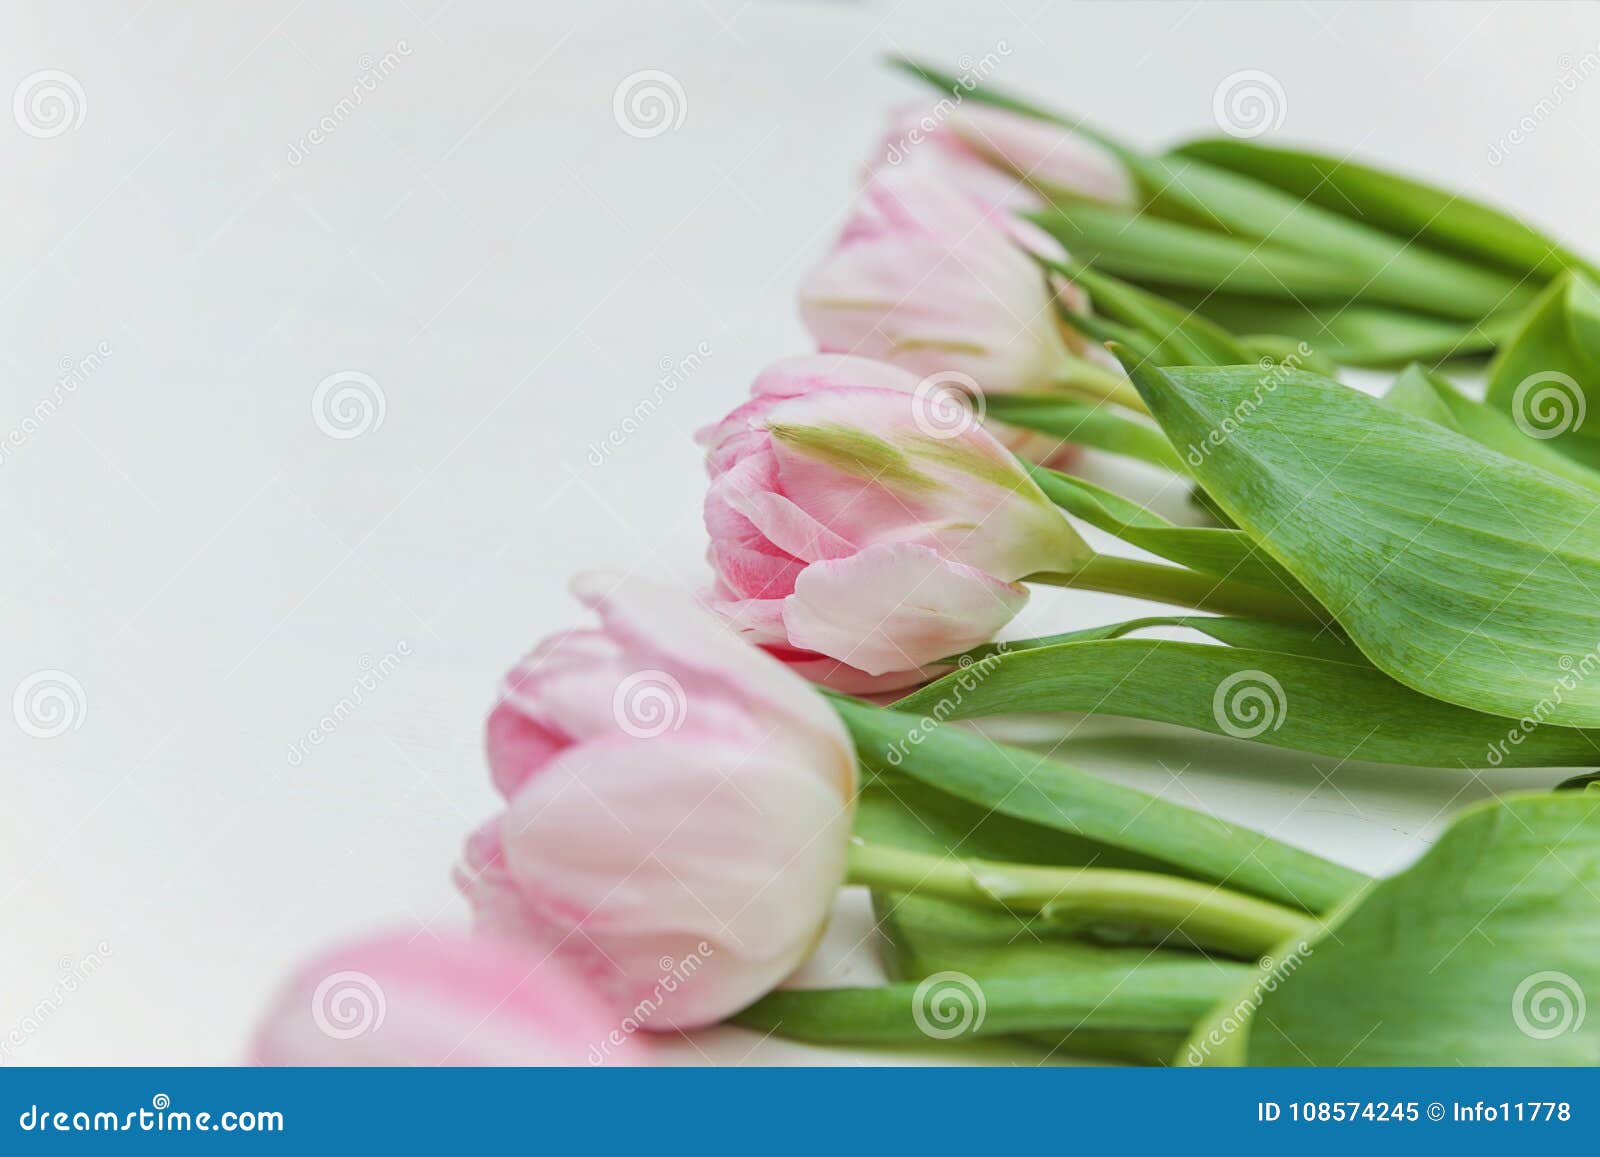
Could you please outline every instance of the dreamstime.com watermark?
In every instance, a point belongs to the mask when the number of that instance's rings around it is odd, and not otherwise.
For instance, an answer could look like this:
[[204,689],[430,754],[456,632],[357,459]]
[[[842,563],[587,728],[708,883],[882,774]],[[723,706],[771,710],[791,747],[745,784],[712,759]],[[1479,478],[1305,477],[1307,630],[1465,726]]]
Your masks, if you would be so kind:
[[87,356],[75,360],[64,356],[59,365],[60,374],[51,390],[36,402],[30,412],[0,438],[0,466],[4,464],[43,427],[81,387],[100,370],[113,351],[109,342],[101,340]]
[[994,49],[975,61],[968,53],[958,57],[958,66],[961,70],[952,89],[898,138],[889,142],[883,159],[888,165],[897,166],[911,156],[911,150],[931,137],[956,111],[964,102],[965,96],[989,78],[998,67],[1001,60],[1010,56],[1013,50],[1008,41],[1001,39],[996,42]]
[[1558,58],[1560,72],[1550,89],[1505,133],[1490,145],[1487,154],[1488,161],[1493,167],[1502,164],[1514,149],[1528,140],[1578,89],[1581,84],[1600,70],[1600,42],[1575,60],[1569,53]]
[[948,686],[929,712],[920,717],[905,735],[890,745],[884,758],[889,767],[899,767],[908,755],[941,725],[954,715],[969,694],[996,668],[1007,652],[1005,643],[996,643],[990,652],[977,660],[966,654],[959,659],[957,672],[944,678],[949,680]]
[[957,971],[941,971],[929,975],[919,983],[913,995],[912,1016],[917,1029],[930,1039],[945,1040],[979,1032],[986,1018],[986,999],[980,983],[973,976]]
[[613,117],[617,125],[628,135],[637,139],[649,139],[677,129],[685,122],[688,110],[685,90],[675,76],[662,70],[646,69],[629,74],[620,81],[613,92]]
[[339,729],[400,666],[403,661],[414,653],[409,641],[401,639],[392,650],[375,660],[369,655],[362,655],[358,664],[358,673],[352,682],[350,694],[339,699],[328,712],[319,718],[316,725],[289,746],[286,761],[292,767],[299,767],[309,756],[312,748],[318,747]]
[[24,77],[13,90],[13,116],[18,127],[26,134],[37,139],[50,139],[71,132],[82,125],[87,115],[87,99],[81,84],[69,73],[56,69],[44,69]]
[[38,739],[52,739],[82,728],[87,712],[87,695],[81,682],[69,672],[56,669],[43,669],[29,674],[20,681],[13,693],[13,714],[15,723],[28,736]]
[[608,1060],[614,1050],[624,1045],[628,1038],[645,1027],[646,1023],[659,1011],[665,999],[690,981],[716,950],[707,941],[700,941],[690,953],[680,960],[662,956],[658,963],[660,974],[650,993],[639,1000],[633,1008],[611,1032],[600,1042],[591,1046],[588,1056],[590,1065],[597,1066]]
[[1561,371],[1547,370],[1527,375],[1513,391],[1511,415],[1518,428],[1527,436],[1540,440],[1549,440],[1578,429],[1586,419],[1586,391],[1575,378]]
[[1586,1016],[1586,999],[1583,989],[1576,979],[1565,972],[1550,970],[1531,974],[1520,982],[1512,995],[1511,1010],[1513,1020],[1520,1032],[1533,1039],[1544,1040],[1580,1031]]
[[614,689],[612,700],[613,719],[625,734],[638,739],[650,739],[682,728],[689,712],[687,695],[681,683],[671,673],[657,669],[644,669],[630,674],[620,681]]
[[382,1027],[387,1013],[386,995],[378,981],[367,973],[355,970],[344,970],[329,974],[320,981],[312,995],[310,1003],[312,1020],[319,1031],[333,1040],[349,1040],[375,1032]]
[[1518,719],[1508,730],[1503,738],[1490,744],[1486,751],[1486,763],[1493,768],[1501,766],[1513,746],[1517,747],[1546,723],[1549,717],[1565,700],[1566,695],[1574,691],[1600,668],[1600,643],[1576,659],[1569,655],[1563,655],[1556,661],[1563,673],[1554,681],[1549,692],[1533,708],[1531,712]]
[[156,1093],[149,1106],[123,1112],[104,1110],[57,1110],[33,1104],[19,1115],[18,1126],[24,1132],[50,1133],[113,1132],[175,1133],[180,1132],[285,1132],[284,1113],[273,1110],[253,1110],[191,1111],[171,1109],[171,1097],[164,1093]]
[[1314,948],[1303,939],[1280,960],[1265,956],[1259,963],[1261,971],[1248,993],[1230,1008],[1220,1021],[1213,1023],[1203,1038],[1190,1044],[1186,1060],[1191,1067],[1201,1065],[1212,1055],[1213,1051],[1226,1045],[1232,1036],[1247,1024],[1268,996],[1314,954]]
[[626,443],[699,368],[713,352],[709,342],[701,341],[687,354],[675,360],[664,355],[658,363],[659,376],[651,393],[638,401],[630,411],[598,441],[589,443],[587,461],[593,467],[601,467],[610,455]]
[[364,53],[358,61],[359,72],[351,86],[349,95],[341,99],[326,113],[322,115],[311,129],[289,145],[286,158],[290,166],[298,166],[306,160],[312,150],[324,142],[344,124],[376,89],[399,68],[402,59],[412,55],[412,48],[406,40],[400,38],[391,50],[376,58]]
[[1213,118],[1218,127],[1231,136],[1241,139],[1251,139],[1276,130],[1282,126],[1287,112],[1287,98],[1282,84],[1270,73],[1257,69],[1246,69],[1232,73],[1221,80],[1213,92]]
[[108,940],[100,940],[94,949],[78,958],[64,956],[58,963],[58,976],[50,991],[34,1003],[0,1039],[0,1064],[6,1063],[57,1015],[71,996],[79,990],[94,973],[98,972],[113,952]]
[[1197,444],[1191,443],[1186,450],[1186,458],[1191,466],[1200,467],[1213,450],[1223,445],[1233,433],[1250,418],[1266,399],[1279,388],[1291,373],[1295,372],[1314,352],[1308,343],[1301,341],[1294,352],[1282,360],[1264,357],[1259,360],[1258,367],[1262,372],[1252,396],[1240,400],[1231,412]]
[[1269,731],[1277,731],[1287,718],[1288,706],[1286,693],[1277,679],[1267,672],[1255,669],[1234,672],[1219,683],[1213,695],[1212,711],[1216,723],[1225,734],[1238,739],[1253,739]]

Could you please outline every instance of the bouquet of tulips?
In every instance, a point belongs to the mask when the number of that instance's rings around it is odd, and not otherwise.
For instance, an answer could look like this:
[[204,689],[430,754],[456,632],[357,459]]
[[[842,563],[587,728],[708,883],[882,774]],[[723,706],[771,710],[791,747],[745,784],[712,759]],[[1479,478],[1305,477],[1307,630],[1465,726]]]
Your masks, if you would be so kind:
[[[488,768],[505,810],[470,837],[456,878],[476,917],[472,937],[387,936],[308,963],[264,1022],[254,1050],[265,1063],[645,1063],[651,1034],[732,1023],[813,1042],[969,1049],[975,1038],[1006,1037],[1049,1055],[1167,1064],[1597,1064],[1600,1018],[1586,1019],[1586,994],[1600,993],[1600,791],[1585,777],[1467,808],[1412,867],[1377,880],[1303,849],[992,738],[962,721],[1063,711],[1147,720],[1318,755],[1435,768],[1574,768],[1600,753],[1600,463],[1582,418],[1600,359],[1600,305],[1590,264],[1509,215],[1355,162],[1229,139],[1154,153],[920,65],[903,66],[937,86],[933,105],[895,119],[834,248],[800,286],[800,310],[818,351],[774,362],[739,405],[703,430],[711,582],[698,597],[619,575],[580,575],[573,589],[599,623],[545,639],[509,672],[487,723]],[[887,984],[822,990],[784,984],[815,950],[842,886],[870,889]],[[1166,609],[1128,622],[1066,623],[1056,636],[999,641],[1037,583],[1139,596]],[[1182,525],[1072,471],[1082,446],[1139,460],[1191,492],[1195,516]],[[1339,365],[1397,365],[1381,398],[1339,382]],[[1490,358],[1483,401],[1444,374],[1472,357]],[[1083,525],[1127,544],[1130,554],[1091,549]]]

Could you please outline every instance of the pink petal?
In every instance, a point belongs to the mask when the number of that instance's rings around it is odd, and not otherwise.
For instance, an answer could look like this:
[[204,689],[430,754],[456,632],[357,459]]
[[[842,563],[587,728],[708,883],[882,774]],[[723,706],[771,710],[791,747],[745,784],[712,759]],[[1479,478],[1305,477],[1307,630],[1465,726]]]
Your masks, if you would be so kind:
[[812,564],[801,574],[794,593],[785,600],[784,618],[789,637],[796,645],[833,657],[872,675],[914,670],[987,641],[1017,614],[1028,598],[1026,588],[1001,581],[976,569],[946,560],[929,548],[909,544],[873,546],[847,559]]

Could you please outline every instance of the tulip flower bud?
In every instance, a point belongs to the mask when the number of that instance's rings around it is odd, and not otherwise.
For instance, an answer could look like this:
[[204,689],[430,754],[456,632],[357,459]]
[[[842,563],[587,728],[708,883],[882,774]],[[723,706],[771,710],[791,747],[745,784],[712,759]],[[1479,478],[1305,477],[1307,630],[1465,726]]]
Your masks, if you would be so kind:
[[687,598],[637,580],[586,574],[573,583],[577,595],[600,614],[601,627],[548,638],[508,675],[486,731],[493,780],[507,801],[506,812],[470,838],[457,882],[472,903],[480,930],[571,961],[631,1024],[657,1031],[713,1024],[767,993],[800,965],[819,939],[845,871],[856,778],[855,751],[838,717],[815,690]]
[[645,1043],[628,1035],[604,1000],[555,957],[531,957],[492,940],[420,932],[391,934],[341,947],[299,968],[264,1017],[251,1048],[251,1063],[278,1066],[424,1066],[640,1064],[649,1058]]
[[981,427],[974,413],[903,375],[894,389],[884,365],[857,358],[780,363],[757,380],[754,398],[700,434],[712,480],[705,505],[718,607],[743,633],[818,681],[849,691],[882,691],[922,681],[939,660],[988,640],[1016,614],[1028,596],[1017,580],[1036,572],[1072,570],[1090,551],[1009,452]]
[[1028,251],[1059,260],[1065,255],[1043,232],[1003,212],[987,213],[956,189],[906,174],[887,174],[869,179],[834,249],[803,282],[799,299],[803,321],[824,352],[849,353],[890,362],[920,377],[955,373],[971,378],[984,393],[1041,392],[1057,388],[1081,371],[1083,362],[1072,350],[1082,340],[1061,325],[1054,304],[1056,293],[1076,291],[1053,283]]
[[1119,205],[1133,205],[1136,196],[1133,180],[1121,162],[1102,146],[1058,123],[990,105],[968,102],[951,107],[944,102],[930,109],[918,105],[898,110],[870,171],[909,163],[932,173],[984,206],[1026,211],[1042,207],[1043,200],[1036,189],[1051,198],[1079,198]]

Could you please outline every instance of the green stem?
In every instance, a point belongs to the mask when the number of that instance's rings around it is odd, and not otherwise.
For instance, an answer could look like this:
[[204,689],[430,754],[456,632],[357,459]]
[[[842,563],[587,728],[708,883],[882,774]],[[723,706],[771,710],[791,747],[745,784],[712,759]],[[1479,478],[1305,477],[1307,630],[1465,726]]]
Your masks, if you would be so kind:
[[1189,874],[1313,913],[1327,912],[1369,881],[1364,875],[1273,838],[1142,791],[1116,784],[1035,752],[996,743],[993,739],[963,728],[935,723],[932,716],[876,707],[830,692],[829,701],[851,734],[862,770],[872,776],[896,771],[984,810],[1026,821],[1072,836],[1075,844],[1085,840],[1147,856]]
[[1169,967],[1136,970],[1113,981],[1101,973],[1052,972],[1030,976],[969,977],[959,973],[875,987],[774,991],[733,1018],[731,1023],[783,1037],[817,1043],[900,1044],[938,1044],[946,1040],[1030,1033],[1186,1033],[1242,983],[1234,970],[1197,956],[1180,971]]
[[1031,914],[1075,928],[1108,924],[1129,925],[1153,930],[1158,943],[1179,933],[1198,946],[1247,959],[1261,957],[1292,936],[1308,936],[1316,922],[1283,906],[1213,885],[1153,872],[997,863],[928,854],[857,842],[850,849],[848,882]]
[[1043,572],[1027,576],[1023,581],[1130,596],[1227,615],[1238,615],[1299,624],[1322,624],[1322,619],[1291,595],[1178,567],[1096,553],[1067,573]]
[[1075,355],[1068,355],[1066,371],[1053,384],[1057,389],[1084,397],[1092,401],[1109,401],[1139,414],[1149,415],[1148,408],[1126,375]]
[[1122,413],[1115,407],[1066,399],[1058,395],[998,395],[987,398],[987,413],[990,418],[1011,425],[1040,432],[1110,453],[1126,456],[1181,475],[1188,475],[1190,469],[1160,430]]

